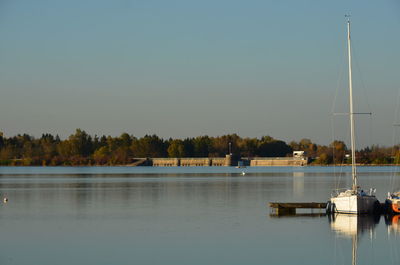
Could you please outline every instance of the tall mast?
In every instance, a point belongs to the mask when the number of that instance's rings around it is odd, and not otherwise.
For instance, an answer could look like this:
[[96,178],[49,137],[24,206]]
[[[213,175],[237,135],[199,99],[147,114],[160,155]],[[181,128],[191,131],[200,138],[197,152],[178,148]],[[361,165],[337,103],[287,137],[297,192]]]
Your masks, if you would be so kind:
[[350,27],[350,20],[349,18],[347,22],[348,36],[347,38],[348,42],[348,57],[349,79],[349,101],[350,112],[349,114],[350,118],[350,122],[351,144],[351,148],[352,168],[352,188],[355,192],[357,189],[357,185],[356,166],[355,145],[355,131],[353,103],[352,79],[352,74],[351,53],[351,48]]

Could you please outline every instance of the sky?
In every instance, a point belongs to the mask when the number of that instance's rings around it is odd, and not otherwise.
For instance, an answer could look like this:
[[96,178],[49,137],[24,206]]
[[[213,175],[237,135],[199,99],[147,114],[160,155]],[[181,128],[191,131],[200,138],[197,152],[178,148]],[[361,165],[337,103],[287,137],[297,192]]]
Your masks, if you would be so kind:
[[399,65],[400,59],[400,2],[396,0],[340,0],[332,1],[310,0],[251,0],[247,1],[227,0],[113,0],[0,0],[0,130],[7,136],[26,133],[36,136],[46,132],[66,137],[80,127],[91,134],[117,136],[124,132],[140,137],[146,134],[156,134],[165,138],[183,138],[204,135],[215,136],[236,133],[243,137],[259,137],[267,135],[286,141],[308,138],[319,144],[328,144],[335,138],[348,141],[348,116],[332,116],[332,112],[346,112],[348,107],[346,51],[346,13],[351,13],[354,62],[353,67],[355,110],[361,112],[372,112],[372,116],[364,115],[357,117],[357,146],[397,144],[397,134],[392,125],[396,122],[396,109],[400,85]]

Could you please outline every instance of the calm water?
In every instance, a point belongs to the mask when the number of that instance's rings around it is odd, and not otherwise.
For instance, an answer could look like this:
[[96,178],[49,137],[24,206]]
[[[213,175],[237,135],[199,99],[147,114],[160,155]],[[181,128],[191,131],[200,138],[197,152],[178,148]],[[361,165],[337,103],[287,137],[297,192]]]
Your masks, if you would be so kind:
[[[279,218],[271,216],[267,203],[271,201],[309,201],[326,202],[335,187],[349,185],[349,168],[315,167],[297,167],[251,168],[241,169],[220,167],[164,168],[95,167],[48,167],[44,168],[26,167],[0,167],[0,197],[9,197],[9,202],[0,204],[0,264],[62,264],[163,264],[208,264],[352,264],[352,241],[357,236],[358,264],[400,264],[400,222],[382,217],[378,220],[343,216],[330,220],[327,216],[313,217],[308,216]],[[361,167],[359,181],[363,187],[375,186],[380,201],[384,198],[392,183],[394,167]]]

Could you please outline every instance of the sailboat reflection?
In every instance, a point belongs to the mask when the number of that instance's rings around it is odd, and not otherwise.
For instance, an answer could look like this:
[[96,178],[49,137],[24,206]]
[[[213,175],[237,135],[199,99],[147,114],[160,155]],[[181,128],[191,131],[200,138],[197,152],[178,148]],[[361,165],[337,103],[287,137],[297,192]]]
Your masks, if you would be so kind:
[[387,215],[389,216],[385,216],[385,222],[388,228],[388,234],[391,235],[391,234],[400,235],[400,215]]
[[366,232],[372,233],[375,227],[379,223],[380,215],[355,215],[341,214],[337,214],[330,216],[330,221],[331,229],[339,235],[347,238],[351,238],[352,242],[352,265],[357,265],[357,247],[359,236]]

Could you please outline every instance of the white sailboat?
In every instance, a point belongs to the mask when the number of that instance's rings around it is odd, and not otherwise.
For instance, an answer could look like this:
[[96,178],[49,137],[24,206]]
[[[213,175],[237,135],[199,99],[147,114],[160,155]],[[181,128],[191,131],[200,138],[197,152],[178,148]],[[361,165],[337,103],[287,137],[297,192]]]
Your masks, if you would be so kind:
[[349,103],[350,111],[349,109],[350,125],[351,142],[352,174],[352,188],[341,192],[337,192],[330,199],[332,206],[334,212],[343,213],[359,214],[372,213],[379,207],[379,203],[374,194],[375,190],[371,188],[368,194],[362,190],[360,188],[357,184],[356,155],[355,157],[355,127],[354,120],[353,99],[352,80],[351,49],[350,26],[350,19],[347,20],[347,29],[348,59],[349,81]]

